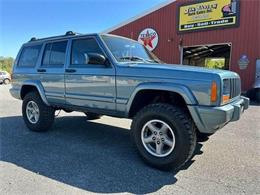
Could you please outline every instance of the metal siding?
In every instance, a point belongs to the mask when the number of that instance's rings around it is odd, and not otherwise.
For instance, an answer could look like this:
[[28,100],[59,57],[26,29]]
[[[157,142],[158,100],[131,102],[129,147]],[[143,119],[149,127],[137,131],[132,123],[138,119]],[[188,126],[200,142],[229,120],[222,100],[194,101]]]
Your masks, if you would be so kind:
[[[177,13],[178,5],[182,4],[186,2],[191,2],[188,0],[179,0],[160,9],[134,21],[111,32],[111,34],[115,34],[131,38],[137,40],[139,33],[145,28],[149,27],[155,29],[159,36],[159,41],[157,47],[153,52],[165,62],[169,63],[180,64],[180,54],[179,47],[180,39],[184,40],[181,45],[186,46],[222,43],[232,43],[231,59],[230,64],[230,70],[237,72],[240,76],[242,81],[242,90],[247,90],[251,88],[255,79],[255,69],[256,59],[260,57],[260,24],[259,20],[260,16],[259,12],[260,8],[260,1],[256,0],[240,0],[240,26],[236,28],[230,28],[213,30],[193,32],[181,34],[177,34]],[[242,54],[246,54],[250,61],[247,70],[239,70],[238,61]],[[167,41],[172,38],[172,42]]]

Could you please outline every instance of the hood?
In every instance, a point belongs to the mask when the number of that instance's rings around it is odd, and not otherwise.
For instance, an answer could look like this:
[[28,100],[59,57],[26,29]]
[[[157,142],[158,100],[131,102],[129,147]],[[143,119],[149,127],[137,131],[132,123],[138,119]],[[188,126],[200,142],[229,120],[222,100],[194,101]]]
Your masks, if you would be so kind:
[[130,64],[127,66],[131,69],[137,70],[137,74],[143,74],[143,76],[148,76],[157,77],[155,76],[162,77],[189,77],[193,78],[197,76],[201,76],[203,75],[206,77],[210,77],[210,75],[215,74],[213,75],[218,75],[223,78],[227,78],[234,77],[236,78],[239,77],[237,73],[231,71],[225,70],[206,68],[187,65],[167,64],[156,64],[132,63],[134,64]]

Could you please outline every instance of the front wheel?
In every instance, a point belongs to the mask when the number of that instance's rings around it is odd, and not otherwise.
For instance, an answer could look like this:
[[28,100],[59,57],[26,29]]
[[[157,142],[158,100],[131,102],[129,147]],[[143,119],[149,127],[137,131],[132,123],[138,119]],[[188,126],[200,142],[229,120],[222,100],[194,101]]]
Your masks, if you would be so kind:
[[152,104],[147,106],[137,113],[133,120],[131,127],[135,143],[139,152],[145,161],[152,166],[157,168],[166,170],[173,169],[177,169],[190,159],[195,149],[196,143],[196,133],[193,122],[190,117],[186,112],[179,108],[168,104],[163,104],[160,103],[156,104]]
[[55,111],[52,107],[48,106],[43,102],[41,98],[37,92],[31,92],[27,94],[26,95],[23,100],[22,111],[24,120],[26,125],[30,130],[38,132],[46,131],[50,128],[53,123],[54,119],[54,115]]

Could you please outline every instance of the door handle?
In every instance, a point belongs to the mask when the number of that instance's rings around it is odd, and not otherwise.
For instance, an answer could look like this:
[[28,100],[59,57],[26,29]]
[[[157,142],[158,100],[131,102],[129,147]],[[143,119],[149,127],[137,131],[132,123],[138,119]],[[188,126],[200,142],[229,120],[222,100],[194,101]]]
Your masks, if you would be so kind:
[[69,73],[73,73],[77,71],[74,69],[66,69],[65,72]]
[[47,69],[37,69],[37,72],[42,72],[42,73],[47,71],[45,70]]

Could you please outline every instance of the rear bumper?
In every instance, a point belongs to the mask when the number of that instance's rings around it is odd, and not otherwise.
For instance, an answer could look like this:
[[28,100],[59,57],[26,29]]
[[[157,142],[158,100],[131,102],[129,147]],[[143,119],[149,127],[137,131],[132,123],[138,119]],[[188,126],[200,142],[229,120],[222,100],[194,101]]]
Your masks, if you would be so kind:
[[241,96],[240,98],[233,102],[223,106],[219,107],[194,106],[189,106],[189,109],[196,125],[197,125],[199,131],[203,133],[213,133],[227,124],[227,123],[239,120],[244,110],[248,109],[249,105],[249,99],[245,97]]

